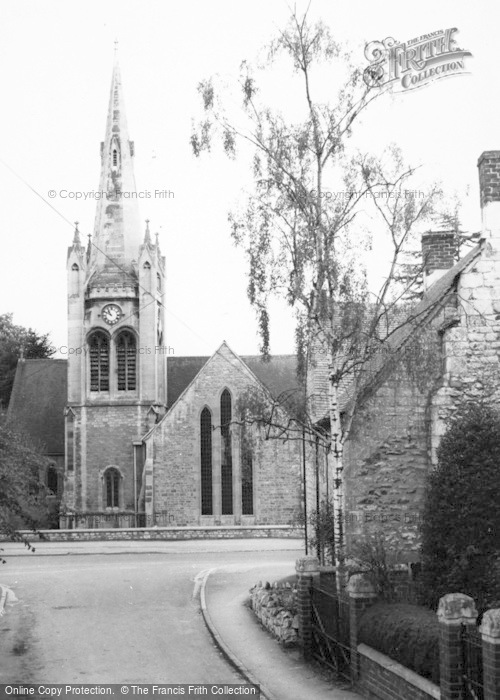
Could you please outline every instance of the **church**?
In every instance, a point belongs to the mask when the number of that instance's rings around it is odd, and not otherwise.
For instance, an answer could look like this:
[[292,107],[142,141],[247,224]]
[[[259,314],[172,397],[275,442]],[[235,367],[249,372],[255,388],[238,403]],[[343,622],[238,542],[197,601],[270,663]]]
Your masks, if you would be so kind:
[[169,355],[165,322],[166,263],[158,240],[140,220],[137,199],[122,194],[136,192],[134,169],[134,142],[129,139],[119,66],[115,59],[104,143],[100,143],[101,171],[94,232],[88,246],[83,246],[77,225],[67,257],[68,315],[68,359],[19,360],[7,418],[32,436],[51,460],[45,482],[60,501],[60,528],[296,525],[301,513],[303,461],[299,443],[265,438],[260,429],[242,419],[239,398],[253,387],[271,400],[296,386],[295,356],[278,356],[265,363],[257,356],[238,356],[224,341],[211,357],[178,357]]

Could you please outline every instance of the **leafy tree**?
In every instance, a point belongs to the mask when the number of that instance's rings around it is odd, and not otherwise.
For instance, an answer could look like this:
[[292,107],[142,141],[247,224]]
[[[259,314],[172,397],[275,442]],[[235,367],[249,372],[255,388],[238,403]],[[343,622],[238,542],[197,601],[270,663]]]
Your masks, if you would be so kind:
[[[311,24],[306,16],[292,15],[287,26],[270,45],[259,83],[256,68],[243,61],[237,83],[242,107],[236,116],[230,112],[236,101],[217,85],[215,78],[202,81],[198,86],[205,114],[192,133],[191,143],[195,156],[209,150],[218,136],[227,155],[235,158],[238,148],[250,148],[254,183],[245,205],[230,214],[232,237],[246,252],[249,264],[248,296],[257,313],[263,356],[270,355],[269,299],[281,295],[295,310],[297,322],[296,336],[300,370],[303,376],[309,356],[320,353],[327,357],[329,384],[329,432],[309,430],[311,441],[321,440],[330,455],[335,511],[337,515],[337,556],[343,547],[343,451],[371,361],[389,341],[396,328],[401,300],[409,298],[419,279],[419,269],[401,276],[401,262],[418,226],[431,215],[440,192],[435,186],[422,199],[412,195],[415,170],[405,165],[398,149],[392,148],[381,158],[347,152],[351,131],[361,115],[382,92],[363,83],[361,69],[355,67],[323,23]],[[388,263],[381,289],[371,294],[362,257],[370,248],[370,238],[362,232],[369,206],[373,217],[378,217],[389,241]],[[290,118],[272,105],[273,94],[263,98],[273,63],[290,64],[298,84],[294,83],[291,94],[303,103],[289,109]],[[341,393],[348,382],[350,402],[341,420]],[[312,426],[307,419],[305,425],[287,424],[287,433],[296,435]],[[417,329],[421,319],[414,318],[414,325]]]
[[19,528],[27,528],[36,531],[40,518],[46,515],[47,508],[45,499],[46,493],[46,488],[42,482],[40,476],[45,470],[49,460],[39,454],[29,438],[6,423],[4,415],[0,415],[0,534],[4,535],[13,540],[23,542],[29,549],[33,549],[25,537],[19,533]]
[[18,360],[22,355],[27,359],[39,359],[48,358],[55,352],[55,348],[51,345],[48,334],[39,335],[34,329],[13,324],[13,313],[0,314],[0,406],[7,407],[10,399]]
[[438,449],[438,467],[429,477],[422,529],[422,581],[426,603],[435,607],[443,594],[458,591],[472,596],[480,609],[500,606],[500,469],[500,415],[482,402],[466,402],[451,421]]

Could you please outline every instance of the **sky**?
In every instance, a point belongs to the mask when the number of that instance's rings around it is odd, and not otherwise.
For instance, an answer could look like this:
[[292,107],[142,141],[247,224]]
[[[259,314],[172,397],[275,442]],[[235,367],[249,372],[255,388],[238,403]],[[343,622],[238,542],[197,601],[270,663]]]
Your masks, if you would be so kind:
[[[167,267],[166,312],[166,342],[176,355],[211,355],[224,339],[239,354],[258,354],[257,320],[246,296],[247,266],[243,253],[231,240],[227,216],[252,185],[246,158],[231,161],[216,150],[196,160],[189,144],[193,120],[201,116],[197,84],[214,74],[229,82],[244,59],[252,61],[286,23],[291,6],[281,0],[218,0],[86,2],[19,0],[14,3],[0,2],[0,94],[2,98],[0,162],[0,313],[12,312],[16,323],[47,333],[58,350],[66,345],[66,255],[76,220],[83,235],[93,232],[96,200],[77,200],[66,193],[98,190],[100,163],[100,144],[104,136],[115,40],[117,41],[130,137],[134,140],[137,191],[168,191],[168,197],[154,196],[140,203],[141,217],[150,219],[152,232],[158,232]],[[432,82],[424,88],[381,98],[364,114],[354,139],[361,150],[379,152],[392,142],[398,145],[411,165],[419,165],[422,181],[440,180],[450,196],[457,195],[463,203],[462,228],[474,232],[480,229],[477,160],[482,151],[500,149],[500,90],[497,73],[500,8],[494,0],[400,3],[346,2],[311,0],[309,11],[310,20],[323,19],[336,39],[349,45],[353,62],[365,66],[364,44],[391,36],[402,42],[442,29],[457,28],[457,43],[473,55],[466,59],[467,74]],[[271,349],[274,354],[294,352],[293,316],[286,304],[275,303],[271,315]],[[275,102],[284,113],[294,110],[298,97],[288,74],[270,76]],[[382,265],[383,247],[374,242],[373,266]],[[327,68],[320,88],[328,96],[329,78]],[[310,3],[298,1],[297,10],[302,13]],[[57,197],[49,199],[48,190],[56,190]]]

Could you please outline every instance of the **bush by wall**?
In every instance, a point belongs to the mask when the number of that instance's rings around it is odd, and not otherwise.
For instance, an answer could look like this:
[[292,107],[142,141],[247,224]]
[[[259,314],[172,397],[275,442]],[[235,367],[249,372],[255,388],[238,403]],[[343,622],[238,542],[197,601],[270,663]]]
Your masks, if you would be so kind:
[[439,628],[436,614],[429,609],[414,605],[378,603],[367,610],[361,619],[358,634],[358,641],[370,646],[435,683],[439,685]]
[[451,591],[459,591],[474,598],[480,611],[500,606],[500,507],[500,415],[486,404],[469,402],[460,407],[442,439],[438,451],[438,467],[429,477],[422,529],[422,586],[425,604],[435,608],[440,597]]

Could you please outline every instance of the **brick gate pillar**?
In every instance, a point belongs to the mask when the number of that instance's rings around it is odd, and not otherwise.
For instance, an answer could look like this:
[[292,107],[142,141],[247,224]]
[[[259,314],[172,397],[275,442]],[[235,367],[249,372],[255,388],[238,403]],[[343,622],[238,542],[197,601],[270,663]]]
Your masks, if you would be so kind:
[[440,599],[437,613],[439,622],[440,675],[441,700],[463,700],[464,696],[463,683],[463,668],[461,630],[462,624],[469,625],[476,625],[477,613],[474,601],[471,597],[458,593],[452,593],[444,596]]
[[500,700],[500,608],[487,610],[484,614],[480,628],[480,632],[482,639],[483,669],[484,700]]
[[366,609],[370,607],[376,602],[377,596],[373,585],[365,575],[361,574],[356,574],[350,577],[347,587],[349,598],[350,649],[351,667],[352,678],[356,681],[359,677],[359,656],[357,652],[359,622]]
[[310,591],[312,584],[319,580],[319,561],[316,556],[308,555],[296,560],[298,603],[299,640],[304,658],[310,658],[312,653],[312,614],[311,595]]

